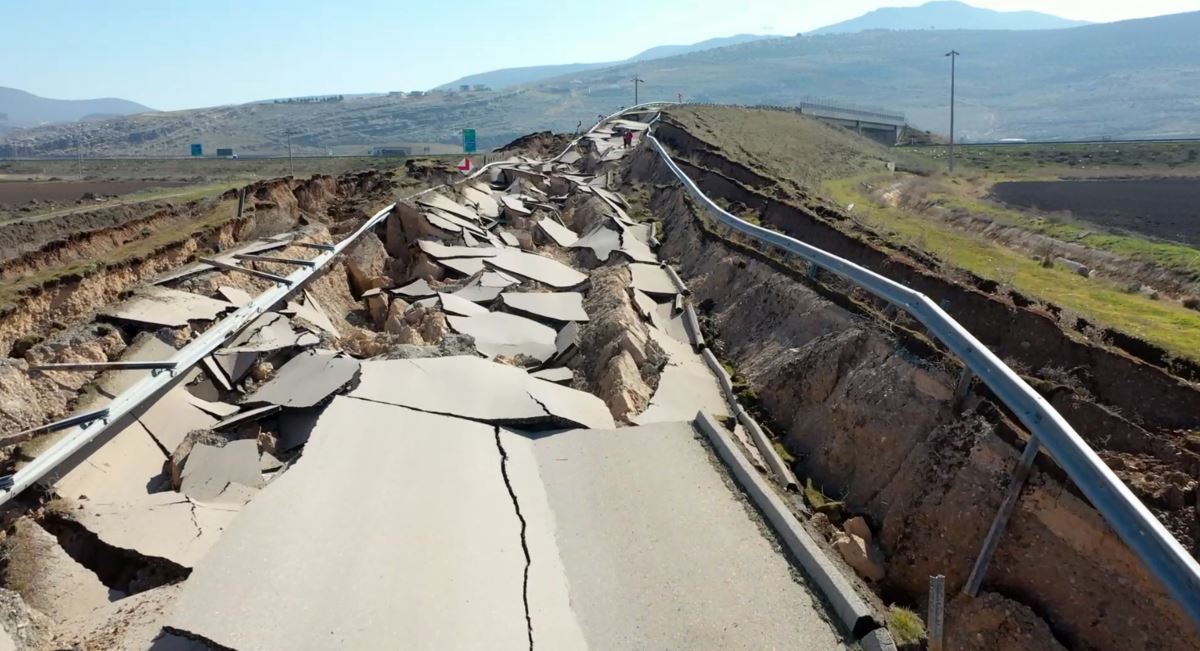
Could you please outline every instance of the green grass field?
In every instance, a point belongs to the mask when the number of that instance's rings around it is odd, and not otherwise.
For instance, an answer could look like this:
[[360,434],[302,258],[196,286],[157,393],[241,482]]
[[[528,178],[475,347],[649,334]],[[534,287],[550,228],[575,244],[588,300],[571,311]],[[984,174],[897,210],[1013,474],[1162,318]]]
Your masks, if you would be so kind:
[[[1020,292],[1054,303],[1095,323],[1114,328],[1142,338],[1167,350],[1200,361],[1200,313],[1172,302],[1155,300],[1140,294],[1132,294],[1101,281],[1086,279],[1069,270],[1057,267],[1043,267],[1040,262],[1024,254],[956,229],[944,223],[876,203],[861,190],[862,177],[828,180],[823,187],[825,195],[843,206],[854,204],[852,217],[880,230],[894,241],[927,251],[949,264],[1012,287]],[[1155,244],[1127,237],[1134,241],[1120,246],[1146,246]],[[1181,246],[1190,252],[1187,257],[1188,264],[1195,264],[1197,251]]]
[[1131,258],[1150,261],[1164,268],[1179,272],[1200,280],[1200,250],[1183,244],[1151,240],[1134,236],[1104,232],[1082,220],[1040,216],[1006,208],[991,202],[949,193],[939,193],[932,195],[941,205],[979,215],[984,215],[1001,224],[1016,226],[1038,234]]

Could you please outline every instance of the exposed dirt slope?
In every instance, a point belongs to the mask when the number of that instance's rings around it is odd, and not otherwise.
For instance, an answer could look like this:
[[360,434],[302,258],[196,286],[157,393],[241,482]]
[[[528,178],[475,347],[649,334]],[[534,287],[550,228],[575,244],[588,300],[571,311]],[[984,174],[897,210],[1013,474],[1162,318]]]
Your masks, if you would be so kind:
[[[951,398],[955,377],[952,364],[920,339],[877,317],[876,305],[833,284],[801,281],[805,274],[768,259],[753,248],[723,241],[706,231],[655,155],[642,150],[632,163],[631,179],[656,184],[650,206],[664,222],[664,257],[677,263],[696,300],[715,326],[726,353],[777,426],[802,475],[880,529],[879,541],[887,557],[883,594],[923,604],[929,575],[946,574],[949,594],[960,591],[1018,457],[1019,437],[1013,425],[981,393],[957,409]],[[1069,648],[1188,648],[1191,630],[1187,620],[1086,502],[1063,484],[1060,471],[1043,458],[1007,530],[984,587],[1025,605],[1018,607],[983,607],[1016,631],[1027,630],[1021,619],[1032,609]],[[1195,515],[1190,503],[1159,511],[1188,545],[1194,539]],[[1072,393],[1068,418],[1079,424],[1079,414],[1104,409]],[[1183,462],[1178,489],[1194,496],[1193,464]],[[1091,429],[1090,441],[1102,450],[1115,428]],[[719,185],[701,173],[702,185],[731,192],[741,187],[723,176]],[[1151,436],[1144,441],[1187,452],[1182,440]],[[1152,483],[1158,472],[1125,474]],[[1152,490],[1140,494],[1154,506]],[[1103,454],[1120,457],[1119,446]]]

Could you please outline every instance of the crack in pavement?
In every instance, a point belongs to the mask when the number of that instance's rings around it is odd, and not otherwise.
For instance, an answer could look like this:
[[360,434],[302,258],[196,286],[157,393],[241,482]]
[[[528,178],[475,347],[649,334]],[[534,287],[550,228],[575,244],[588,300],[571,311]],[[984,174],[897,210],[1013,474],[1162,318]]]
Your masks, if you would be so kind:
[[529,575],[531,563],[531,557],[526,537],[527,523],[521,511],[519,501],[510,481],[507,470],[508,456],[500,439],[500,427],[495,427],[495,438],[501,461],[501,473],[507,490],[512,501],[515,513],[521,525],[520,535],[522,548],[525,558],[525,563],[522,594],[526,619],[529,647],[532,651],[534,644],[532,622],[529,601]]
[[348,395],[343,397],[356,400],[406,409],[417,412],[469,421],[492,426],[503,425],[519,427],[524,426],[535,426],[546,418],[555,419],[559,417],[549,411],[543,403],[535,398],[530,394],[530,398],[541,407],[544,413],[540,416],[525,418],[497,418],[489,419],[467,416],[457,413],[425,409],[408,405],[369,398]]
[[545,403],[534,396],[532,392],[526,391],[528,397],[536,403],[543,411],[547,417],[553,418],[557,418],[556,414],[552,413]]
[[196,503],[190,499],[187,499],[187,503],[189,504],[191,521],[196,530],[196,534],[193,539],[194,540],[199,539],[203,534],[203,530],[196,517]]

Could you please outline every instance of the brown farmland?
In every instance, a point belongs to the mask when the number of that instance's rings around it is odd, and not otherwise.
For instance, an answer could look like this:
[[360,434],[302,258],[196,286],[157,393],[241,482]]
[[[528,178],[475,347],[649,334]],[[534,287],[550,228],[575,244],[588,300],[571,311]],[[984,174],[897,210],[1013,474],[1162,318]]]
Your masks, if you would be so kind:
[[21,205],[34,200],[41,202],[68,203],[79,200],[86,194],[97,196],[117,196],[131,193],[153,187],[173,187],[186,184],[178,181],[147,180],[143,181],[127,180],[125,181],[12,181],[0,182],[0,204]]
[[1183,178],[1158,179],[1069,181],[1023,181],[998,183],[992,189],[993,196],[1004,203],[1048,212],[1069,211],[1077,217],[1107,227],[1200,246],[1200,180]]

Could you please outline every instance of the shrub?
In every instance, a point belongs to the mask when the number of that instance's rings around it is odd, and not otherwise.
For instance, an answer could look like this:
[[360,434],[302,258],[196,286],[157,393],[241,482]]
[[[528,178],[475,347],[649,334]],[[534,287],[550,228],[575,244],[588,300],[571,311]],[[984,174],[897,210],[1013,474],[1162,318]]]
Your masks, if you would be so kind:
[[889,610],[887,627],[896,643],[901,646],[918,644],[927,637],[924,624],[920,616],[912,611],[892,604]]

